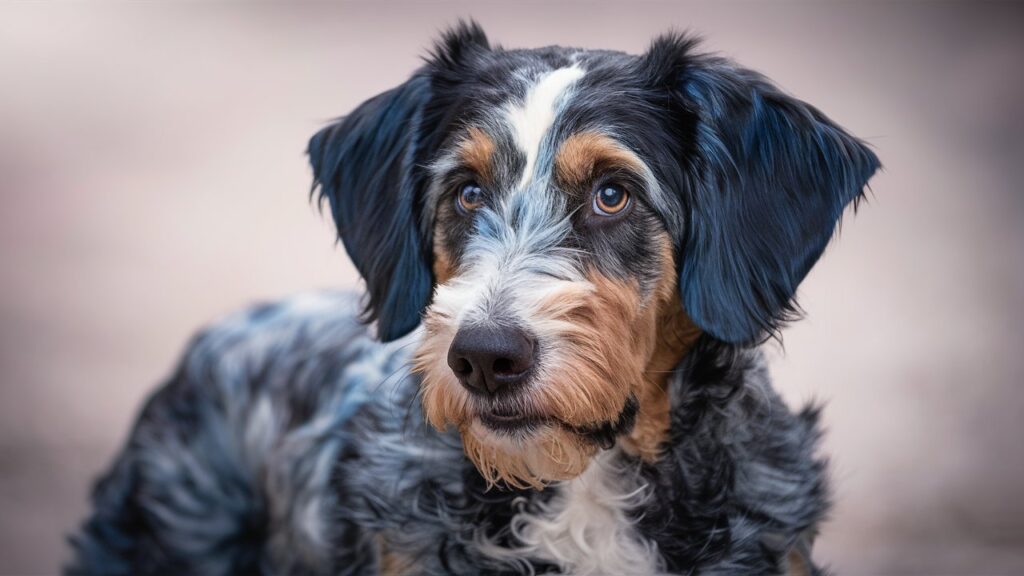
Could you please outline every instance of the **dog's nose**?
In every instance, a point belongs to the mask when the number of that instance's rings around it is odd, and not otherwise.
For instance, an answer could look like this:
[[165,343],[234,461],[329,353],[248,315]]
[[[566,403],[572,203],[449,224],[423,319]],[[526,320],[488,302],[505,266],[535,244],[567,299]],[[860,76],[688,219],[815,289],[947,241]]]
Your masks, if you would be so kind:
[[473,392],[492,395],[503,389],[512,387],[525,381],[534,359],[534,340],[522,329],[506,326],[471,326],[460,328],[449,349],[447,360],[450,367],[464,387]]

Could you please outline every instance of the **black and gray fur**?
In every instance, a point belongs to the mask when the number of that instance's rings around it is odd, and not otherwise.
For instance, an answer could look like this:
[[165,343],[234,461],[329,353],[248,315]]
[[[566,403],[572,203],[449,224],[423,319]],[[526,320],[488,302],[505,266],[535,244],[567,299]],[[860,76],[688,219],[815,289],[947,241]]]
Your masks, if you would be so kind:
[[[202,332],[189,347],[174,377],[148,401],[122,454],[93,492],[95,511],[73,540],[76,558],[66,573],[80,575],[376,574],[385,540],[388,552],[411,560],[417,574],[519,574],[555,571],[553,566],[495,560],[480,551],[482,540],[515,546],[508,529],[513,515],[557,494],[558,486],[542,491],[489,490],[462,452],[457,435],[437,433],[423,423],[416,400],[417,384],[407,371],[409,338],[382,346],[355,320],[355,295],[328,293],[308,295],[238,313]],[[783,574],[787,569],[786,552],[807,545],[828,506],[823,462],[814,455],[819,435],[814,408],[793,415],[771,388],[760,354],[705,339],[671,377],[673,431],[667,454],[656,466],[617,455],[650,486],[649,506],[634,511],[641,534],[657,544],[670,574]]]
[[[603,453],[642,496],[627,514],[639,537],[658,554],[658,571],[674,574],[728,575],[783,574],[801,565],[814,574],[809,549],[828,504],[824,463],[815,453],[819,435],[815,408],[792,413],[773,390],[756,345],[793,315],[795,288],[823,251],[845,206],[858,200],[878,161],[867,148],[812,107],[781,92],[762,77],[717,57],[694,54],[692,40],[666,35],[643,55],[564,49],[508,50],[492,47],[476,25],[464,25],[447,34],[427,63],[404,84],[373,99],[315,136],[308,147],[318,188],[331,205],[341,239],[368,286],[363,319],[376,321],[376,334],[359,321],[355,295],[313,294],[251,309],[216,324],[194,338],[174,376],[148,401],[123,451],[94,490],[94,512],[72,539],[75,554],[68,575],[374,574],[386,567],[416,574],[507,574],[571,572],[523,552],[514,518],[543,512],[569,485],[558,482],[544,491],[490,488],[464,455],[457,433],[435,431],[422,421],[418,378],[410,373],[410,351],[422,334],[415,330],[435,288],[432,233],[446,176],[443,160],[456,133],[469,122],[487,123],[492,111],[523,95],[537,74],[575,62],[586,68],[546,141],[545,152],[568,134],[588,127],[612,135],[650,166],[650,179],[636,181],[638,227],[667,231],[673,243],[681,302],[704,335],[669,377],[671,434],[657,463],[639,461],[614,446]],[[643,280],[650,272],[643,237],[587,235],[570,226],[555,240],[577,251],[611,254],[602,264],[610,274]],[[526,158],[501,145],[505,178],[522,171]],[[458,257],[468,244],[455,231],[447,250]],[[482,225],[460,232],[478,243],[487,237]],[[521,204],[525,216],[539,207]]]

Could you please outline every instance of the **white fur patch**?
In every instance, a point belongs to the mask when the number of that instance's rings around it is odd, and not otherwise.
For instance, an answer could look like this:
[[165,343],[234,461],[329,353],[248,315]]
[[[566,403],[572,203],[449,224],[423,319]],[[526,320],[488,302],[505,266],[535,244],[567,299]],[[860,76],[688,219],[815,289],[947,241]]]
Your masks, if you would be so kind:
[[584,70],[577,65],[569,67],[557,69],[541,76],[529,90],[523,102],[510,104],[505,110],[518,146],[526,155],[526,162],[519,186],[524,186],[532,179],[543,138],[554,122],[559,104],[565,92],[580,78],[584,75]]
[[511,530],[521,545],[515,548],[504,548],[485,542],[480,544],[486,554],[512,562],[525,557],[557,564],[564,573],[580,576],[617,574],[646,575],[662,574],[664,570],[663,562],[655,544],[642,538],[635,529],[629,512],[642,506],[649,495],[646,484],[639,479],[633,470],[615,465],[616,451],[607,451],[596,456],[582,475],[553,487],[558,493],[536,510],[521,512],[511,520]]

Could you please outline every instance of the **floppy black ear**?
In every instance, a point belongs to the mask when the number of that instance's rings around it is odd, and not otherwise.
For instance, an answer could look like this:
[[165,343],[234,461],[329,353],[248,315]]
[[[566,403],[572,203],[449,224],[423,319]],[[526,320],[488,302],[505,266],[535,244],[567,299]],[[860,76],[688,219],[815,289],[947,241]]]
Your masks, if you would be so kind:
[[314,174],[314,185],[319,185],[321,197],[328,200],[341,239],[351,259],[367,284],[368,297],[365,320],[377,320],[379,337],[386,342],[399,337],[415,328],[430,296],[432,285],[429,254],[420,230],[414,208],[418,191],[413,169],[415,135],[422,108],[430,98],[430,79],[421,73],[405,83],[366,102],[342,120],[321,130],[309,142],[308,151]]
[[796,311],[793,300],[797,287],[824,250],[845,207],[860,198],[868,180],[880,165],[876,156],[861,142],[809,105],[783,93],[763,77],[721,58],[688,55],[694,42],[677,36],[657,40],[646,58],[663,60],[647,64],[672,74],[672,89],[682,108],[685,160],[691,186],[684,200],[688,214],[680,270],[680,294],[687,312],[700,327],[719,339],[734,343],[749,343],[775,330]]
[[446,104],[435,97],[432,79],[440,72],[450,72],[470,51],[487,45],[486,37],[475,23],[462,23],[445,34],[437,46],[432,60],[403,84],[368,100],[347,116],[317,133],[309,142],[308,153],[314,171],[314,188],[319,187],[321,199],[328,199],[340,237],[349,255],[366,282],[368,299],[364,315],[364,321],[377,321],[379,337],[386,342],[398,338],[415,329],[431,296],[433,281],[431,267],[430,226],[419,222],[426,176],[423,165],[440,142],[443,123],[450,120]]

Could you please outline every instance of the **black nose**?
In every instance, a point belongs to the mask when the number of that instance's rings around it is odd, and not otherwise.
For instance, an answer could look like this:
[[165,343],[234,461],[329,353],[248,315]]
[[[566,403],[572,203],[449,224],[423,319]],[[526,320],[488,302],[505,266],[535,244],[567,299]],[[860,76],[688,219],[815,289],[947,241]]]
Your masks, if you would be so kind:
[[450,347],[447,359],[450,367],[463,385],[472,392],[492,395],[505,388],[509,389],[525,381],[534,359],[534,341],[528,334],[519,328],[504,326],[470,326],[460,328]]

